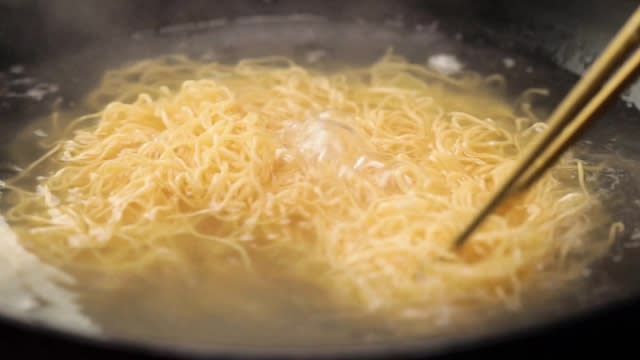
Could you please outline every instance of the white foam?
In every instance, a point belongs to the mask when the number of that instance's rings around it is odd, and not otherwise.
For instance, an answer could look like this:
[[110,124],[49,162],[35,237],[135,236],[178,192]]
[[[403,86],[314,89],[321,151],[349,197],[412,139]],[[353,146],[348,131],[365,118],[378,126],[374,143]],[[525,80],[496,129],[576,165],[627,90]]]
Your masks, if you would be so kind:
[[432,55],[428,60],[428,66],[433,69],[441,73],[448,75],[452,75],[458,73],[463,70],[463,65],[454,55],[448,54],[440,54]]
[[30,253],[21,246],[16,235],[2,217],[0,217],[0,312],[12,317],[30,322],[41,323],[75,332],[95,334],[99,333],[99,329],[82,311],[77,303],[75,296],[64,287],[72,284],[74,280],[68,275],[57,269],[40,261],[37,257]]
[[510,58],[504,58],[503,61],[504,66],[509,69],[515,67],[516,63],[516,62],[514,59]]

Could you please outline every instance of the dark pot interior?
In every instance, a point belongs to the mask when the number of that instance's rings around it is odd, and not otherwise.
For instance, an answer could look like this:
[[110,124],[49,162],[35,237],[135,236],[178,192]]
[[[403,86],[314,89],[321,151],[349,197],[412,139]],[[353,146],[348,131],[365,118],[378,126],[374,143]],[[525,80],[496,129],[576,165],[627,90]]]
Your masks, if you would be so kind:
[[[316,46],[329,49],[330,54],[357,61],[367,61],[391,45],[399,52],[411,58],[422,58],[438,51],[452,51],[482,72],[501,71],[503,56],[515,57],[521,65],[508,75],[515,91],[543,83],[552,87],[548,107],[557,103],[637,5],[635,1],[538,1],[534,2],[490,1],[355,1],[343,2],[309,1],[127,1],[22,1],[0,0],[0,140],[5,145],[25,124],[25,120],[45,111],[58,94],[72,99],[90,87],[104,69],[126,60],[209,45],[229,60],[239,57],[275,53],[295,56]],[[574,296],[570,305],[556,307],[546,321],[517,320],[509,331],[488,329],[484,333],[429,345],[414,342],[406,345],[357,348],[262,349],[220,348],[203,352],[179,351],[170,347],[81,338],[6,319],[0,320],[0,336],[13,353],[28,355],[70,355],[96,358],[133,357],[285,357],[318,356],[385,357],[389,356],[453,358],[488,356],[552,355],[571,354],[576,350],[634,348],[618,335],[622,328],[636,329],[640,314],[640,252],[631,248],[640,218],[632,200],[640,197],[639,167],[640,149],[636,139],[640,131],[640,85],[636,83],[585,136],[586,144],[601,153],[618,153],[630,160],[611,166],[620,168],[619,183],[602,182],[616,193],[609,201],[612,213],[629,225],[610,256],[596,267],[593,286]],[[23,96],[4,96],[9,93],[20,95],[22,89],[12,81],[11,66],[22,65],[28,73],[57,86],[59,93],[46,95],[39,99]],[[246,17],[296,15],[314,15],[287,25],[268,25],[258,20],[247,26]],[[351,26],[361,29],[348,36],[344,29]]]

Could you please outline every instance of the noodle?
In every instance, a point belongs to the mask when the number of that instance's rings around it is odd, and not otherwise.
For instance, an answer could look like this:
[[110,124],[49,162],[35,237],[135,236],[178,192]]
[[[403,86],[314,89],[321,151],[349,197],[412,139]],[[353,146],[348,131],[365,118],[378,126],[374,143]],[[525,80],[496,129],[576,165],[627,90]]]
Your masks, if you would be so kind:
[[583,269],[608,249],[608,240],[587,236],[594,225],[590,215],[598,203],[585,185],[582,163],[568,156],[526,192],[514,198],[489,217],[461,252],[452,251],[451,243],[463,224],[482,204],[530,139],[544,124],[535,121],[528,102],[523,109],[491,93],[489,87],[504,88],[504,78],[495,75],[486,79],[472,72],[447,76],[388,54],[374,65],[328,73],[302,68],[287,58],[246,59],[233,66],[199,62],[179,55],[147,60],[108,72],[87,101],[96,113],[79,118],[69,125],[73,133],[20,177],[45,173],[34,191],[16,180],[9,182],[12,206],[6,215],[24,243],[41,257],[58,265],[117,272],[143,271],[150,263],[166,260],[182,267],[188,260],[194,243],[221,267],[227,261],[241,261],[250,269],[257,257],[271,262],[273,274],[302,280],[326,290],[335,303],[350,307],[436,319],[446,313],[465,313],[499,302],[510,308],[519,308],[525,290],[543,282],[562,284],[578,275],[562,269]]

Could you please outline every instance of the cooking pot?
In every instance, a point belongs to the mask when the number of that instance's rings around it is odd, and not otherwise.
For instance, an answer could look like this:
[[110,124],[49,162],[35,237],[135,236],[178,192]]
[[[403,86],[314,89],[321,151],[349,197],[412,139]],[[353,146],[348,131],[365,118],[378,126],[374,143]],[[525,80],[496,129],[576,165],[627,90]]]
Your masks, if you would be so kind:
[[[505,73],[513,94],[535,85],[549,87],[552,95],[541,105],[551,108],[576,81],[638,4],[632,0],[605,1],[581,0],[519,2],[502,0],[480,1],[449,0],[443,1],[233,1],[70,1],[0,0],[0,144],[5,146],[28,121],[46,112],[57,99],[71,103],[94,85],[104,70],[130,60],[172,52],[189,52],[197,48],[200,55],[223,61],[258,55],[285,55],[311,61],[309,53],[351,62],[369,62],[388,48],[419,62],[436,53],[452,53],[470,68],[485,73]],[[595,265],[587,285],[561,304],[548,307],[542,316],[515,317],[508,326],[478,329],[469,334],[390,345],[252,348],[214,345],[198,351],[165,344],[85,337],[7,317],[0,317],[0,336],[4,351],[20,356],[79,356],[95,358],[144,358],[347,357],[468,358],[480,356],[565,355],[581,351],[623,351],[635,347],[620,334],[640,328],[640,249],[640,197],[640,111],[640,84],[634,84],[585,135],[581,144],[591,155],[608,161],[608,170],[598,179],[600,186],[610,191],[605,203],[613,218],[627,225],[608,257]],[[6,153],[0,151],[1,177],[11,175]]]

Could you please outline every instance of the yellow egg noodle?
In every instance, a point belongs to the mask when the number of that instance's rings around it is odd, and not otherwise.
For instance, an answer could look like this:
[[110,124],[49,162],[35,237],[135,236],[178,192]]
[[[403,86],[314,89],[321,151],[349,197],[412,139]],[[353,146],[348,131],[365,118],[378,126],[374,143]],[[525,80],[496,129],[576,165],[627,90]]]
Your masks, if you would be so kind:
[[[463,225],[483,203],[531,138],[543,128],[524,99],[516,104],[493,94],[505,82],[501,76],[484,77],[471,72],[447,76],[389,53],[372,65],[331,71],[312,70],[280,57],[243,60],[234,65],[203,62],[178,55],[140,61],[107,73],[87,101],[97,112],[74,119],[66,136],[51,147],[49,153],[8,184],[12,204],[6,216],[26,247],[47,261],[61,266],[108,271],[113,274],[142,271],[153,263],[168,261],[178,268],[197,258],[218,267],[229,261],[241,261],[251,270],[258,259],[269,264],[268,276],[298,279],[320,288],[339,306],[422,318],[432,321],[463,314],[488,305],[503,304],[509,308],[519,308],[524,290],[546,281],[561,284],[580,276],[591,263],[606,252],[613,238],[589,236],[599,202],[584,183],[583,163],[567,156],[528,191],[510,200],[486,221],[460,252],[450,246]],[[35,187],[22,184],[38,175]]]

